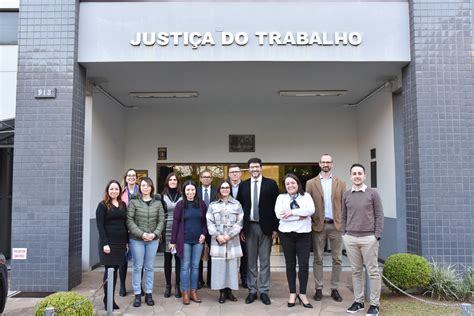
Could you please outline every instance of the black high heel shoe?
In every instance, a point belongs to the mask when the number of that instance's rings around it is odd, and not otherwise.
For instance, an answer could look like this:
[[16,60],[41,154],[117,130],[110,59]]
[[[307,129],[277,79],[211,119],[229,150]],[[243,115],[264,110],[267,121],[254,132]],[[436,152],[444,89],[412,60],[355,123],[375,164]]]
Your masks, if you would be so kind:
[[310,303],[309,302],[306,304],[303,302],[299,295],[297,295],[296,299],[306,308],[313,308],[313,305]]
[[289,307],[294,307],[296,303],[296,301],[298,297],[296,294],[295,299],[295,301],[293,302],[289,302],[288,300],[287,305]]

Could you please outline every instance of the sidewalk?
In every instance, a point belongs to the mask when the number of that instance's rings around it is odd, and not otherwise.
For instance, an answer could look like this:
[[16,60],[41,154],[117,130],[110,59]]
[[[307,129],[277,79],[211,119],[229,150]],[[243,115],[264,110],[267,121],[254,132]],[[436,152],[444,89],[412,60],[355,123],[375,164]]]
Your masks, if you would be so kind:
[[[164,275],[162,271],[162,257],[158,256],[155,265],[155,285],[153,295],[156,306],[150,307],[143,303],[139,309],[132,306],[133,298],[131,292],[131,276],[130,265],[127,280],[127,289],[129,294],[125,297],[121,297],[117,294],[115,295],[116,301],[120,308],[115,314],[127,316],[138,315],[187,315],[192,316],[205,315],[209,316],[218,315],[259,315],[310,315],[333,316],[348,315],[345,310],[353,303],[353,294],[351,290],[351,274],[348,259],[343,255],[343,271],[341,276],[340,293],[343,298],[343,302],[339,303],[329,297],[330,291],[329,286],[323,289],[324,299],[317,303],[313,298],[315,286],[311,266],[307,291],[307,296],[314,308],[309,310],[300,305],[290,308],[286,307],[289,294],[284,265],[284,259],[282,255],[272,255],[271,289],[269,295],[272,301],[272,305],[266,306],[259,299],[250,305],[245,304],[245,298],[249,292],[243,288],[233,292],[239,301],[222,304],[217,303],[218,292],[205,287],[198,291],[204,301],[200,304],[192,303],[187,306],[183,305],[181,299],[174,298],[174,287],[171,291],[173,295],[169,298],[164,298]],[[11,316],[24,315],[34,315],[36,303],[42,299],[36,298],[19,298],[11,297],[7,299],[7,304],[3,315]],[[89,298],[100,285],[104,269],[100,268],[93,271],[83,273],[81,284],[72,290]],[[330,254],[325,254],[323,263],[325,284],[329,285],[331,273],[331,259]],[[106,315],[102,301],[104,292],[100,289],[93,303],[95,311],[100,315]],[[309,262],[312,263],[312,255]]]
[[[329,297],[329,288],[325,288],[323,292],[325,296],[321,302],[317,302],[312,299],[314,292],[314,284],[311,273],[307,295],[314,308],[308,309],[299,304],[291,308],[287,308],[288,290],[285,272],[272,272],[272,283],[269,295],[272,300],[272,305],[266,306],[259,299],[251,304],[245,304],[245,298],[248,294],[247,290],[242,288],[234,293],[239,300],[238,302],[228,302],[221,304],[217,303],[218,291],[213,291],[208,288],[204,288],[198,291],[204,301],[200,304],[192,303],[187,306],[183,305],[180,299],[163,297],[164,289],[164,276],[162,272],[155,272],[155,286],[153,294],[156,306],[150,307],[143,303],[140,308],[132,307],[133,295],[129,294],[125,297],[116,296],[116,302],[122,308],[118,311],[124,315],[188,315],[192,316],[205,315],[209,316],[218,315],[270,315],[274,316],[283,315],[319,315],[324,316],[347,315],[346,310],[353,301],[353,293],[347,288],[350,283],[350,272],[344,270],[341,277],[341,284],[340,293],[344,300],[340,303],[336,302]],[[34,315],[35,305],[40,299],[36,298],[8,298],[4,315],[12,316],[23,315]],[[95,270],[83,273],[82,283],[72,290],[89,297],[99,285],[104,271]],[[106,315],[102,301],[103,293],[101,289],[94,302],[94,308],[101,315]],[[131,272],[127,278],[127,291],[131,291]],[[325,272],[326,284],[329,284],[330,272]]]

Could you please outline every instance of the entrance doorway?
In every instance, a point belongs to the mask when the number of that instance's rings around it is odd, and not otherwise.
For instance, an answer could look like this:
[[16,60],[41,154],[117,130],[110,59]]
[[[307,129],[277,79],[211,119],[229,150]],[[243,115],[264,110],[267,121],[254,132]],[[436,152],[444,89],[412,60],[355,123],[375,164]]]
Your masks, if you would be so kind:
[[[172,172],[176,173],[180,179],[181,184],[187,180],[192,180],[199,185],[199,173],[206,169],[210,170],[213,176],[212,186],[216,186],[221,179],[228,177],[228,167],[231,163],[199,163],[163,164],[157,163],[157,184],[158,192],[162,192],[167,175]],[[262,172],[263,176],[270,178],[276,181],[281,192],[285,192],[284,181],[284,175],[291,172],[299,177],[304,189],[307,181],[320,173],[320,166],[316,163],[270,163],[263,165]],[[239,165],[242,171],[242,181],[251,177],[246,163]]]
[[13,147],[4,147],[0,149],[0,224],[0,251],[9,259],[11,255],[10,251],[11,247],[11,231],[12,209],[12,184],[13,162]]
[[[192,180],[198,185],[200,184],[199,179],[199,173],[206,169],[210,171],[213,177],[212,185],[216,186],[221,179],[228,178],[228,167],[231,163],[201,163],[161,164],[157,163],[157,184],[158,192],[162,192],[167,175],[172,172],[176,173],[180,179],[180,184],[187,180]],[[292,173],[299,177],[304,189],[307,181],[320,173],[320,166],[316,163],[271,163],[263,165],[262,170],[263,176],[270,178],[276,181],[281,193],[285,192],[284,179],[285,174]],[[242,164],[238,164],[242,171],[242,181],[251,177],[246,163]],[[278,238],[273,242],[272,253],[282,254],[282,250]]]

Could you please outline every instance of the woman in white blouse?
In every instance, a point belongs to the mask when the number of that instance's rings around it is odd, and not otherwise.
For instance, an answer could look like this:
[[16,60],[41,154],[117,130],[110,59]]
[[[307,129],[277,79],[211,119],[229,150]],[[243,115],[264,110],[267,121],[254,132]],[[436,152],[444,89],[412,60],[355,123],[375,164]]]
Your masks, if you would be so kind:
[[[311,243],[311,217],[315,210],[314,204],[310,195],[304,192],[300,181],[296,175],[288,173],[285,177],[285,186],[287,193],[279,195],[276,201],[275,208],[276,217],[280,220],[279,229],[279,235],[282,245],[286,263],[286,271],[290,294],[288,302],[288,307],[294,307],[297,299],[307,308],[313,308],[306,296],[306,291],[308,279],[309,262],[309,258]],[[298,258],[299,269],[298,276],[300,289],[298,295],[296,291],[296,259]]]

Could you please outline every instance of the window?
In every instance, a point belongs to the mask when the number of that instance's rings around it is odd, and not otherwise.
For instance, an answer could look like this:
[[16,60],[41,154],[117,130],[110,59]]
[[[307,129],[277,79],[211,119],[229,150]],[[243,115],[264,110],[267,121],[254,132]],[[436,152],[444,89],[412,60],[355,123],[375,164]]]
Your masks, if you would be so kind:
[[19,12],[14,12],[0,11],[0,45],[18,45],[18,18]]

